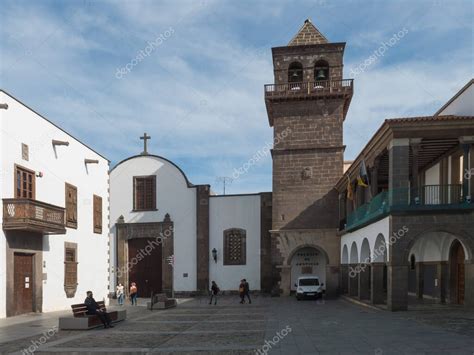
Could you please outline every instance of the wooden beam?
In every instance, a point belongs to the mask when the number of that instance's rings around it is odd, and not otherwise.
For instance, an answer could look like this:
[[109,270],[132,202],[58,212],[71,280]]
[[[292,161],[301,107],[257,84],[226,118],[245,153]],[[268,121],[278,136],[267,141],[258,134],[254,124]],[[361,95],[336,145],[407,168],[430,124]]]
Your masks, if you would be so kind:
[[90,159],[86,159],[84,160],[85,164],[98,164],[99,162],[98,160]]
[[69,142],[67,141],[54,140],[53,138],[52,142],[53,146],[61,145],[62,146],[69,146]]

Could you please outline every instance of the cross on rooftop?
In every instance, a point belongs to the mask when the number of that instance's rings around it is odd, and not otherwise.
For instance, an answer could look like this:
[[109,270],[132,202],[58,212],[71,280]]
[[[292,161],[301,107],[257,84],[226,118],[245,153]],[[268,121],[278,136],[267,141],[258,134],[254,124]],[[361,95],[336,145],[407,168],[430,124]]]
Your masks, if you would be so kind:
[[146,132],[145,132],[143,136],[139,138],[144,141],[144,149],[142,153],[140,154],[145,155],[147,155],[148,154],[147,149],[147,140],[152,138],[150,137],[152,136],[148,136]]

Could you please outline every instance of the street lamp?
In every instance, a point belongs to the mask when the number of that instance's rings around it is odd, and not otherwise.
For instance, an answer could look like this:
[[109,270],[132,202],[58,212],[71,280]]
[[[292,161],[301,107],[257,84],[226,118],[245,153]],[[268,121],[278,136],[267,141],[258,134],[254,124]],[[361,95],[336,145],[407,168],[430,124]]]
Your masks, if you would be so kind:
[[211,252],[212,252],[212,256],[216,264],[217,262],[217,252],[216,248],[213,248]]

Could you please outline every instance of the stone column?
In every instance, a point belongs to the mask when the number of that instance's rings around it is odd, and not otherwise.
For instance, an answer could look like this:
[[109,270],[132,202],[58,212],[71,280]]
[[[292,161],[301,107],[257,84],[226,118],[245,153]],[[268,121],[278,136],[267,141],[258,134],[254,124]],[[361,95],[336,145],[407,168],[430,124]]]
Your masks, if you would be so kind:
[[372,197],[376,196],[378,193],[378,173],[380,162],[380,157],[376,157],[374,160],[374,164],[372,168],[371,169],[371,178],[370,180]]
[[389,146],[389,200],[390,206],[402,205],[403,206],[408,204],[409,171],[409,139],[392,139],[392,140]]
[[117,221],[116,228],[116,261],[115,270],[116,284],[121,283],[126,286],[125,288],[126,290],[129,284],[128,273],[128,254],[127,231],[127,226],[124,222],[122,217]]
[[348,292],[349,296],[358,296],[359,276],[358,267],[357,269],[358,264],[349,264],[348,283]]
[[469,164],[470,170],[470,176],[469,174],[470,180],[469,178],[470,183],[469,194],[471,198],[471,203],[474,203],[474,157],[474,144],[471,144],[470,153],[469,155],[470,157],[469,161],[470,160]]
[[390,311],[403,311],[407,310],[408,306],[408,265],[388,265],[387,272],[387,306]]
[[465,144],[461,144],[463,151],[463,158],[462,179],[462,186],[463,198],[466,199],[466,198],[469,194],[469,178],[473,179],[472,178],[469,173],[470,171],[469,160],[470,144],[464,143]]
[[414,203],[416,197],[420,197],[420,191],[418,190],[419,184],[418,185],[419,179],[418,174],[419,164],[418,164],[421,139],[419,138],[409,140],[412,153],[412,166],[411,173],[412,177],[411,184],[412,191],[411,196],[411,202]]
[[339,289],[340,266],[338,265],[326,265],[326,275],[325,294],[327,299],[334,298],[336,298],[340,292]]
[[383,283],[384,275],[384,269],[385,263],[381,262],[373,262],[371,265],[371,292],[370,297],[372,304],[380,304],[384,303],[385,299]]
[[445,303],[446,301],[446,297],[447,275],[447,262],[445,261],[441,261],[437,264],[436,273],[437,285],[435,289],[435,296],[439,301],[439,303]]
[[[209,242],[209,207],[210,185],[198,185],[196,189],[196,262],[197,290],[206,295],[210,287],[209,282],[210,245]],[[223,257],[223,252],[221,249],[220,253],[220,257]]]
[[288,296],[290,295],[291,287],[291,266],[284,265],[278,266],[281,270],[281,275],[280,288],[283,296]]
[[417,262],[416,265],[416,271],[415,269],[416,275],[416,297],[419,299],[423,299],[424,279],[424,266],[423,262]]
[[348,292],[348,275],[349,269],[347,264],[342,264],[341,267],[341,286],[342,284],[341,290],[342,294],[347,294]]
[[370,264],[359,264],[360,270],[358,284],[358,298],[361,300],[370,298]]

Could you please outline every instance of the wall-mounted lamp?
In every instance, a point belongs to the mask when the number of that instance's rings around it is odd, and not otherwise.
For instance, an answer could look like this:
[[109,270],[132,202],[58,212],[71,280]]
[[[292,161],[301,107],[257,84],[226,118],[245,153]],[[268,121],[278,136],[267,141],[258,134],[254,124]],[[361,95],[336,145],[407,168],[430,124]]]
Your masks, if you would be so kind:
[[212,256],[216,264],[217,262],[217,252],[216,248],[213,248],[211,252],[212,252]]
[[43,176],[43,172],[40,171],[35,174],[36,176],[37,177],[42,178]]
[[8,108],[8,104],[4,103],[6,104],[0,104],[0,109],[4,109],[7,110]]

